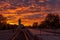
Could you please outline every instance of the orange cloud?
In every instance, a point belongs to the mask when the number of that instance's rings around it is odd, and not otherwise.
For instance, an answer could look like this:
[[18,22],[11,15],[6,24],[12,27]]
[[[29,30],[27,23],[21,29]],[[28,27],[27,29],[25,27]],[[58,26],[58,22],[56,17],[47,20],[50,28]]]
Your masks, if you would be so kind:
[[0,9],[6,10],[3,8],[7,8],[11,7],[11,4],[10,4],[6,2],[2,1],[0,5]]
[[[36,4],[34,4],[30,3],[32,4],[28,6],[24,6],[22,4],[25,4],[21,2],[21,4],[22,6],[14,6],[11,4],[7,2],[2,2],[0,5],[0,10],[1,8],[0,14],[1,14],[5,17],[7,17],[7,23],[12,24],[17,24],[18,26],[18,19],[20,18],[22,20],[22,24],[26,25],[29,26],[27,25],[31,25],[35,22],[38,22],[39,24],[43,21],[44,21],[45,18],[48,12],[46,12],[46,10],[50,10],[52,8],[49,7],[45,8],[47,7],[43,6],[42,7]],[[39,0],[39,2],[44,2],[44,0]],[[59,9],[59,11],[55,11],[59,13],[60,11]],[[16,0],[16,1],[17,1],[18,0]],[[14,0],[14,2],[15,2],[15,1]],[[5,7],[6,7],[6,8],[5,9]]]
[[[28,25],[32,25],[34,22],[37,22],[40,23],[41,21],[43,21],[44,17],[40,17],[41,15],[46,15],[46,13],[45,12],[31,12],[27,10],[30,10],[30,7],[21,7],[21,8],[20,7],[17,7],[16,9],[7,9],[7,10],[4,10],[0,12],[6,17],[7,17],[7,23],[9,23],[9,24],[17,24],[18,25],[18,20],[20,18],[22,19],[22,24],[29,26]],[[35,18],[35,15],[38,16],[38,18]],[[31,18],[33,18],[33,19],[28,18],[29,15]],[[40,15],[40,16],[37,15]],[[34,16],[33,16],[34,15]],[[39,17],[40,17],[40,18]],[[39,18],[39,19],[38,18]]]
[[44,2],[44,0],[39,0],[39,2]]

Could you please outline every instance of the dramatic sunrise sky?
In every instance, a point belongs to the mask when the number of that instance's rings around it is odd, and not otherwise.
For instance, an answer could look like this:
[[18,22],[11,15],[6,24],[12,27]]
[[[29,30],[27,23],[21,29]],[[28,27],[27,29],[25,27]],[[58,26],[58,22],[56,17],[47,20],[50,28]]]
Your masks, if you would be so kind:
[[22,24],[27,25],[31,25],[35,22],[41,23],[49,12],[51,11],[49,10],[53,10],[51,12],[55,14],[55,13],[59,14],[60,12],[60,0],[44,0],[46,1],[42,0],[0,0],[0,14],[1,14],[5,17],[7,18],[7,23],[12,24],[18,24],[18,19],[20,18],[22,20]]

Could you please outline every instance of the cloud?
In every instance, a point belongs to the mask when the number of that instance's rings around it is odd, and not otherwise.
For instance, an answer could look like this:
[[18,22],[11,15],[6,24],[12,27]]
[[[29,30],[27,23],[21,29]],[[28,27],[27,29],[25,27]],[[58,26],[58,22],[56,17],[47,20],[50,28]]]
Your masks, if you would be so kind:
[[[0,1],[0,14],[5,15],[3,16],[9,18],[7,19],[7,23],[11,23],[18,24],[18,19],[21,18],[22,20],[22,24],[27,25],[32,25],[35,21],[39,23],[41,23],[41,20],[42,22],[45,18],[48,12],[46,12],[46,10],[50,10],[52,8],[47,7],[47,8],[44,6],[41,7],[40,4],[40,2],[45,3],[43,0],[35,0],[37,1],[31,0],[33,1],[29,0],[27,3],[27,0],[26,1],[20,0],[2,0],[4,1]],[[60,10],[59,6],[60,8],[59,4],[60,4],[57,0],[54,0],[58,2],[55,2],[57,6],[52,6],[56,8],[55,13],[58,13],[59,15]],[[49,1],[50,0],[48,0],[48,1]],[[37,2],[38,2],[38,3],[37,4]],[[32,5],[32,3],[33,3],[33,4]],[[58,10],[58,11],[57,12],[57,10]]]
[[0,10],[5,10],[11,7],[12,6],[8,3],[3,1],[0,3]]

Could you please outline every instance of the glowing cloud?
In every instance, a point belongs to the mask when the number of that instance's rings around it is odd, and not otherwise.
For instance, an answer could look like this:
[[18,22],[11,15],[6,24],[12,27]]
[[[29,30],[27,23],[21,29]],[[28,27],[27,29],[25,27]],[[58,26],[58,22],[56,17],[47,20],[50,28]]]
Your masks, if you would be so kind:
[[[43,21],[44,21],[45,18],[48,12],[46,11],[50,11],[51,8],[49,8],[53,6],[48,7],[47,8],[48,5],[47,6],[43,5],[44,3],[46,3],[44,0],[28,0],[28,2],[25,0],[26,1],[20,0],[3,0],[5,1],[0,1],[0,14],[1,14],[5,17],[7,17],[7,23],[12,24],[18,24],[18,19],[20,18],[22,20],[22,24],[27,25],[31,25],[35,22],[38,22],[39,24]],[[56,8],[55,13],[58,13],[58,15],[60,11],[59,8],[60,6],[57,5],[59,5],[58,1],[57,4],[55,1],[56,5],[57,6],[54,6]],[[42,4],[43,6],[42,7],[40,3],[42,3]],[[46,0],[47,1],[47,4],[49,0]],[[56,1],[58,0],[54,0]],[[58,10],[58,11],[57,12],[57,10]]]

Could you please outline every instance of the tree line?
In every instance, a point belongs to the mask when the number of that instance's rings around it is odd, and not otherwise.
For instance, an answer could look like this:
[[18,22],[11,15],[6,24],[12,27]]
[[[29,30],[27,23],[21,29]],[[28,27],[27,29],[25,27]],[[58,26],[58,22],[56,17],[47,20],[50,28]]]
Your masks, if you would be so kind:
[[[41,29],[45,28],[52,29],[59,29],[60,27],[60,18],[58,14],[54,15],[56,14],[48,14],[45,19],[46,20],[42,21],[42,23],[38,25],[38,23],[37,22],[33,23],[32,28],[37,28]],[[13,29],[18,27],[18,25],[13,25],[7,24],[7,18],[1,15],[0,16],[0,29]],[[27,27],[32,27],[30,26],[29,26]],[[24,27],[26,27],[25,25]]]
[[54,15],[56,14],[48,14],[45,19],[46,20],[42,22],[39,26],[39,28],[47,28],[50,29],[48,28],[52,29],[56,29],[60,28],[60,18],[58,14]]

